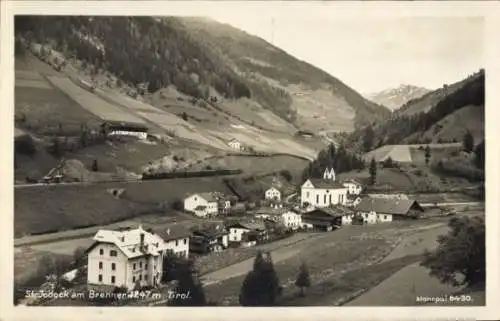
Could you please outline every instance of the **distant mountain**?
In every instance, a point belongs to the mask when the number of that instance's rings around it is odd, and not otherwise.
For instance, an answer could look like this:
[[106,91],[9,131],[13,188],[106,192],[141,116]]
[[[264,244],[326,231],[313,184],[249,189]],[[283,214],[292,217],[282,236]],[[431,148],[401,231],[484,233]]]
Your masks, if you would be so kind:
[[398,109],[408,102],[412,100],[417,99],[432,91],[426,88],[410,85],[401,85],[396,88],[387,89],[376,93],[367,94],[366,97],[372,101],[378,104],[385,106],[393,111]]
[[485,71],[481,70],[456,83],[448,85],[428,93],[421,97],[408,102],[398,110],[394,112],[392,117],[373,126],[369,126],[351,133],[347,139],[347,145],[360,151],[366,152],[385,145],[438,143],[461,142],[466,132],[470,132],[477,143],[484,140],[484,119]]

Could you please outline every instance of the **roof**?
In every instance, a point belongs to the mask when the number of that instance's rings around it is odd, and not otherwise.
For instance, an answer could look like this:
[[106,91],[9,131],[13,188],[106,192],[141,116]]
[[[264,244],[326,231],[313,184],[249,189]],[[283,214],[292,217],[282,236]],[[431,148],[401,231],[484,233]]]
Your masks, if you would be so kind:
[[262,222],[237,222],[239,223],[234,223],[229,225],[228,228],[234,227],[235,228],[239,228],[237,227],[244,228],[250,230],[265,230],[266,228],[264,223]]
[[397,215],[406,215],[411,208],[416,205],[419,210],[423,211],[417,201],[413,200],[402,199],[380,198],[363,198],[359,204],[354,207],[356,211],[368,212],[373,211],[380,213],[390,214]]
[[[163,250],[164,241],[160,236],[146,231],[140,225],[137,229],[121,231],[111,230],[99,230],[93,238],[96,242],[89,250],[96,244],[103,243],[108,243],[113,244],[119,248],[128,258],[133,258],[148,255],[159,256],[159,251]],[[144,233],[144,242],[145,248],[141,248],[140,243],[140,235]]]
[[211,226],[199,227],[193,230],[193,234],[197,234],[202,236],[211,238],[216,237],[227,234],[227,231],[220,225],[213,225]]
[[326,179],[322,179],[310,178],[309,180],[313,185],[315,188],[330,189],[347,189],[343,185],[334,181]]
[[126,129],[136,130],[147,131],[148,127],[143,124],[131,122],[111,121],[106,121],[101,124],[101,128],[103,126],[116,127]]
[[269,187],[267,190],[266,188],[266,192],[270,190],[274,190],[273,189],[281,193],[281,189],[277,187],[273,186]]
[[362,184],[359,180],[352,178],[348,178],[344,180],[341,182],[346,183],[353,183],[358,185],[362,185]]
[[258,210],[257,210],[255,214],[260,215],[264,214],[271,215],[280,215],[288,212],[292,212],[297,213],[297,211],[293,209],[283,208],[276,208],[266,207],[262,207]]
[[192,195],[197,195],[204,199],[208,202],[216,202],[221,199],[223,198],[223,197],[222,193],[216,192],[205,192],[203,193],[198,193],[189,195],[189,197],[194,196]]
[[174,225],[167,228],[153,228],[153,232],[162,238],[163,240],[168,241],[174,240],[183,239],[190,236],[191,234],[190,230],[185,227],[177,225],[178,226]]

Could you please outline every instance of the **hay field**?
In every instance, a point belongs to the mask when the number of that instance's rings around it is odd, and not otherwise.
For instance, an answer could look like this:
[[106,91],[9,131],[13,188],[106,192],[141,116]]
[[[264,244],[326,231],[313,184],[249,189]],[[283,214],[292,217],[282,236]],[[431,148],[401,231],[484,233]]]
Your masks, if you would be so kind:
[[[220,178],[203,178],[178,179],[123,183],[102,183],[90,185],[66,185],[38,186],[26,188],[15,188],[14,193],[14,229],[15,237],[36,233],[43,233],[68,230],[94,225],[105,225],[147,214],[166,213],[161,204],[182,198],[191,193],[211,191],[220,191],[228,194],[232,194]],[[124,194],[118,199],[113,196],[109,189],[124,188]]]
[[49,81],[55,86],[64,92],[84,108],[103,120],[118,121],[137,123],[146,123],[142,119],[120,108],[109,103],[93,94],[88,92],[75,84],[67,77],[60,77],[48,76]]
[[177,137],[198,142],[205,145],[211,146],[218,149],[229,150],[229,147],[222,141],[214,137],[196,129],[196,127],[184,121],[178,117],[168,113],[155,113],[137,112],[143,117],[168,131],[172,131]]
[[139,111],[161,112],[162,111],[148,104],[129,97],[124,94],[120,94],[113,92],[109,91],[105,91],[99,90],[98,94],[102,95],[106,98],[111,100],[117,104],[123,106],[132,110]]
[[98,117],[84,109],[74,101],[63,93],[56,89],[46,89],[36,88],[16,87],[14,91],[15,103],[15,111],[16,115],[25,115],[26,119],[24,126],[29,127],[29,130],[38,134],[52,134],[59,133],[59,124],[61,124],[64,133],[68,135],[74,134],[76,135],[80,133],[81,125],[86,124],[89,128],[98,127],[101,121]]

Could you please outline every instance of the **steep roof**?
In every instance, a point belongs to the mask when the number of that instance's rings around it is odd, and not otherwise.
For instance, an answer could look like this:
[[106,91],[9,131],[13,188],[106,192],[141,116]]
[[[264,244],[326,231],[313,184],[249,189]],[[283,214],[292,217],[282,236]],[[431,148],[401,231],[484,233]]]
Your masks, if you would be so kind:
[[228,228],[234,227],[238,227],[245,228],[249,230],[265,230],[266,228],[264,223],[262,222],[237,222],[239,223],[235,223],[228,226]]
[[[159,256],[159,251],[163,250],[164,241],[160,236],[146,231],[140,225],[137,229],[121,231],[109,230],[99,230],[92,239],[99,243],[110,243],[116,246],[129,258],[140,257],[138,256],[148,255]],[[141,234],[144,234],[144,242],[145,248],[141,248],[140,240]]]
[[344,189],[347,187],[345,187],[341,184],[331,180],[325,179],[310,178],[309,180],[313,185],[315,188],[328,189]]
[[167,228],[153,228],[152,231],[163,239],[163,240],[168,241],[174,240],[183,239],[190,236],[191,235],[191,231],[187,228],[183,226],[175,225],[174,225]]
[[[202,198],[206,200],[208,202],[216,202],[223,199],[223,195],[221,193],[215,192],[206,192],[202,193],[197,193],[196,195],[198,195]],[[196,194],[193,194],[189,196],[195,195]]]
[[418,210],[423,211],[417,201],[408,199],[402,199],[380,198],[370,198],[368,197],[361,200],[359,204],[355,206],[355,210],[358,211],[367,212],[374,211],[378,213],[382,213],[396,215],[406,215],[410,209],[414,206],[416,206]]

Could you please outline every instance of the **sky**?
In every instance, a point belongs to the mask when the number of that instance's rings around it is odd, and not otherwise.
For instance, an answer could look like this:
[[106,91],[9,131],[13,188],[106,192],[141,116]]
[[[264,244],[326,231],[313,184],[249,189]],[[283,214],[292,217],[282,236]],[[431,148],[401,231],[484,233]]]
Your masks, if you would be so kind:
[[361,93],[368,94],[405,84],[420,86],[430,89],[434,89],[460,80],[483,67],[484,29],[484,19],[480,17],[438,17],[434,16],[420,17],[364,17],[363,19],[329,18],[325,15],[317,16],[287,16],[279,13],[256,15],[214,14],[209,17],[220,22],[226,23],[262,38],[298,58],[314,65],[336,77]]

